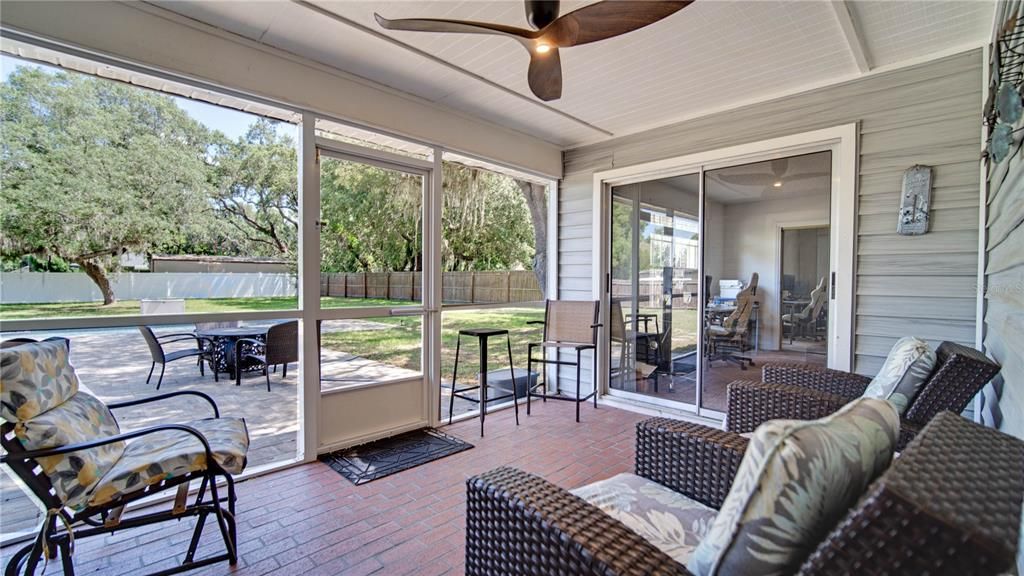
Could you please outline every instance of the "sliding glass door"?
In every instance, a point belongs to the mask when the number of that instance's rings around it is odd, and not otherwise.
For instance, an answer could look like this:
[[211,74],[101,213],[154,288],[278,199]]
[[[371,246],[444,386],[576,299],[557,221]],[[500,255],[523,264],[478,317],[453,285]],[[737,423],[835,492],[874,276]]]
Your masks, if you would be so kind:
[[611,186],[607,206],[607,293],[609,314],[607,373],[610,393],[650,403],[679,407],[715,417],[724,415],[729,382],[759,377],[763,362],[796,362],[829,365],[828,340],[832,331],[832,264],[833,236],[831,226],[832,152],[825,151],[757,162],[709,165],[697,172]]
[[692,174],[612,188],[610,211],[609,312],[610,388],[626,393],[691,405],[696,405],[700,346],[700,228],[699,175]]

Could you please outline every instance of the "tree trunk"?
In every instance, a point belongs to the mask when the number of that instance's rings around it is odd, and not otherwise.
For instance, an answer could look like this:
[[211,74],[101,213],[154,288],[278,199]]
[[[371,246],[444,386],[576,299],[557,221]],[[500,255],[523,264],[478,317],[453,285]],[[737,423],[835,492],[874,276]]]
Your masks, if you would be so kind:
[[81,266],[86,275],[93,281],[100,290],[103,296],[104,305],[109,305],[116,302],[116,297],[114,293],[105,269],[101,263],[93,259],[81,258],[76,258],[74,261]]
[[517,181],[530,212],[534,232],[535,250],[535,255],[533,263],[533,270],[538,282],[541,293],[545,298],[549,297],[547,290],[547,212],[547,186],[527,181]]

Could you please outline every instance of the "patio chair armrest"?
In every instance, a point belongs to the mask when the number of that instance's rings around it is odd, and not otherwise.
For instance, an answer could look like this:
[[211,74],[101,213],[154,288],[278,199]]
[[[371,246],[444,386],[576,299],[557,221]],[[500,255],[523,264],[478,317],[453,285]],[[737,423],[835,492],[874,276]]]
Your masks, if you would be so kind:
[[592,344],[581,344],[574,347],[575,350],[580,351],[595,349],[596,349],[596,345]]
[[727,386],[726,429],[736,433],[752,432],[763,423],[769,420],[780,419],[812,420],[824,417],[833,413],[849,402],[849,398],[812,389],[783,384],[773,384],[761,382],[737,380]]
[[239,338],[234,344],[235,354],[236,352],[236,358],[240,355],[243,343],[246,343],[258,346],[263,346],[267,343],[256,339],[250,338]]
[[545,325],[547,321],[539,320],[531,320],[526,322],[527,325]]
[[484,576],[514,574],[570,574],[577,575],[690,574],[682,566],[621,523],[592,504],[541,478],[514,468],[502,467],[467,479],[466,558],[465,573],[470,576]]
[[6,463],[10,460],[24,461],[51,456],[56,456],[94,448],[117,442],[129,440],[158,432],[172,430],[185,432],[197,438],[203,444],[207,462],[214,462],[209,442],[201,432],[195,428],[184,424],[162,424],[116,435],[80,443],[61,446],[54,448],[41,449],[22,452],[11,452],[0,456],[0,462]]
[[207,401],[213,409],[215,419],[220,418],[219,409],[214,399],[208,395],[204,393],[196,391],[176,391],[163,394],[154,395],[144,398],[128,401],[106,404],[109,409],[115,409],[149,403],[158,401],[173,397],[188,395],[199,397]]
[[918,434],[924,426],[901,419],[899,435],[895,449],[898,452],[902,452]]
[[776,384],[784,384],[812,389],[853,399],[862,395],[871,381],[869,377],[854,373],[831,369],[816,365],[789,363],[770,363],[764,365],[762,371],[762,379],[765,383]]
[[603,323],[596,323],[590,325],[590,328],[599,328],[604,326]]
[[[199,339],[203,337],[193,333],[175,333],[171,334],[166,334],[155,337],[159,342],[164,343],[170,341],[174,341],[190,339]],[[172,338],[175,340],[167,340]]]
[[740,435],[698,424],[666,418],[653,418],[637,423],[636,470],[637,474],[714,508],[720,508],[730,489],[749,441]]

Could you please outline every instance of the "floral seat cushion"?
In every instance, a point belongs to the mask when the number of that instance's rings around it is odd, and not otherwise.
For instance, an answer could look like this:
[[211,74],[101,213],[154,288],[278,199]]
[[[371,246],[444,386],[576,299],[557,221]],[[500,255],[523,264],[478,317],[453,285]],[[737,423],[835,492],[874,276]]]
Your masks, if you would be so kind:
[[603,510],[681,564],[686,564],[697,545],[707,532],[717,513],[714,509],[654,482],[633,474],[625,473],[575,489],[570,492]]
[[[184,431],[168,430],[146,435],[128,443],[123,455],[103,477],[89,495],[88,505],[98,506],[165,480],[206,469],[207,465],[205,451],[200,441],[194,436]],[[241,473],[245,467],[249,439],[245,421],[237,418],[218,418],[192,421],[184,424],[198,430],[208,440],[215,462],[231,475]]]

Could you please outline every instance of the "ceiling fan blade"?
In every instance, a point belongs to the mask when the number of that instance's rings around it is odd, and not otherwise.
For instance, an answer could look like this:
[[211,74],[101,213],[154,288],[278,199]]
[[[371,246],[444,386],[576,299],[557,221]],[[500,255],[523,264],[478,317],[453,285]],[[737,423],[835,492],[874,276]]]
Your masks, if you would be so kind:
[[561,47],[575,46],[609,38],[630,32],[656,22],[667,17],[691,4],[694,0],[668,1],[620,0],[605,0],[581,8],[560,17],[542,30],[542,37]]
[[548,101],[560,98],[562,89],[562,79],[560,59],[558,48],[553,48],[543,54],[530,51],[530,63],[528,71],[528,82],[531,89],[536,96],[542,100]]
[[788,170],[788,158],[780,158],[782,159],[771,160],[771,167],[772,171],[777,178],[782,179]]
[[750,173],[746,174],[718,174],[716,177],[723,182],[736,185],[745,186],[760,186],[758,185],[770,186],[776,179],[772,174],[762,173]]
[[539,36],[539,32],[531,30],[498,24],[481,22],[439,19],[420,18],[398,19],[386,19],[375,12],[374,16],[380,26],[386,29],[392,30],[481,34],[492,34],[508,36],[520,40],[529,40]]

